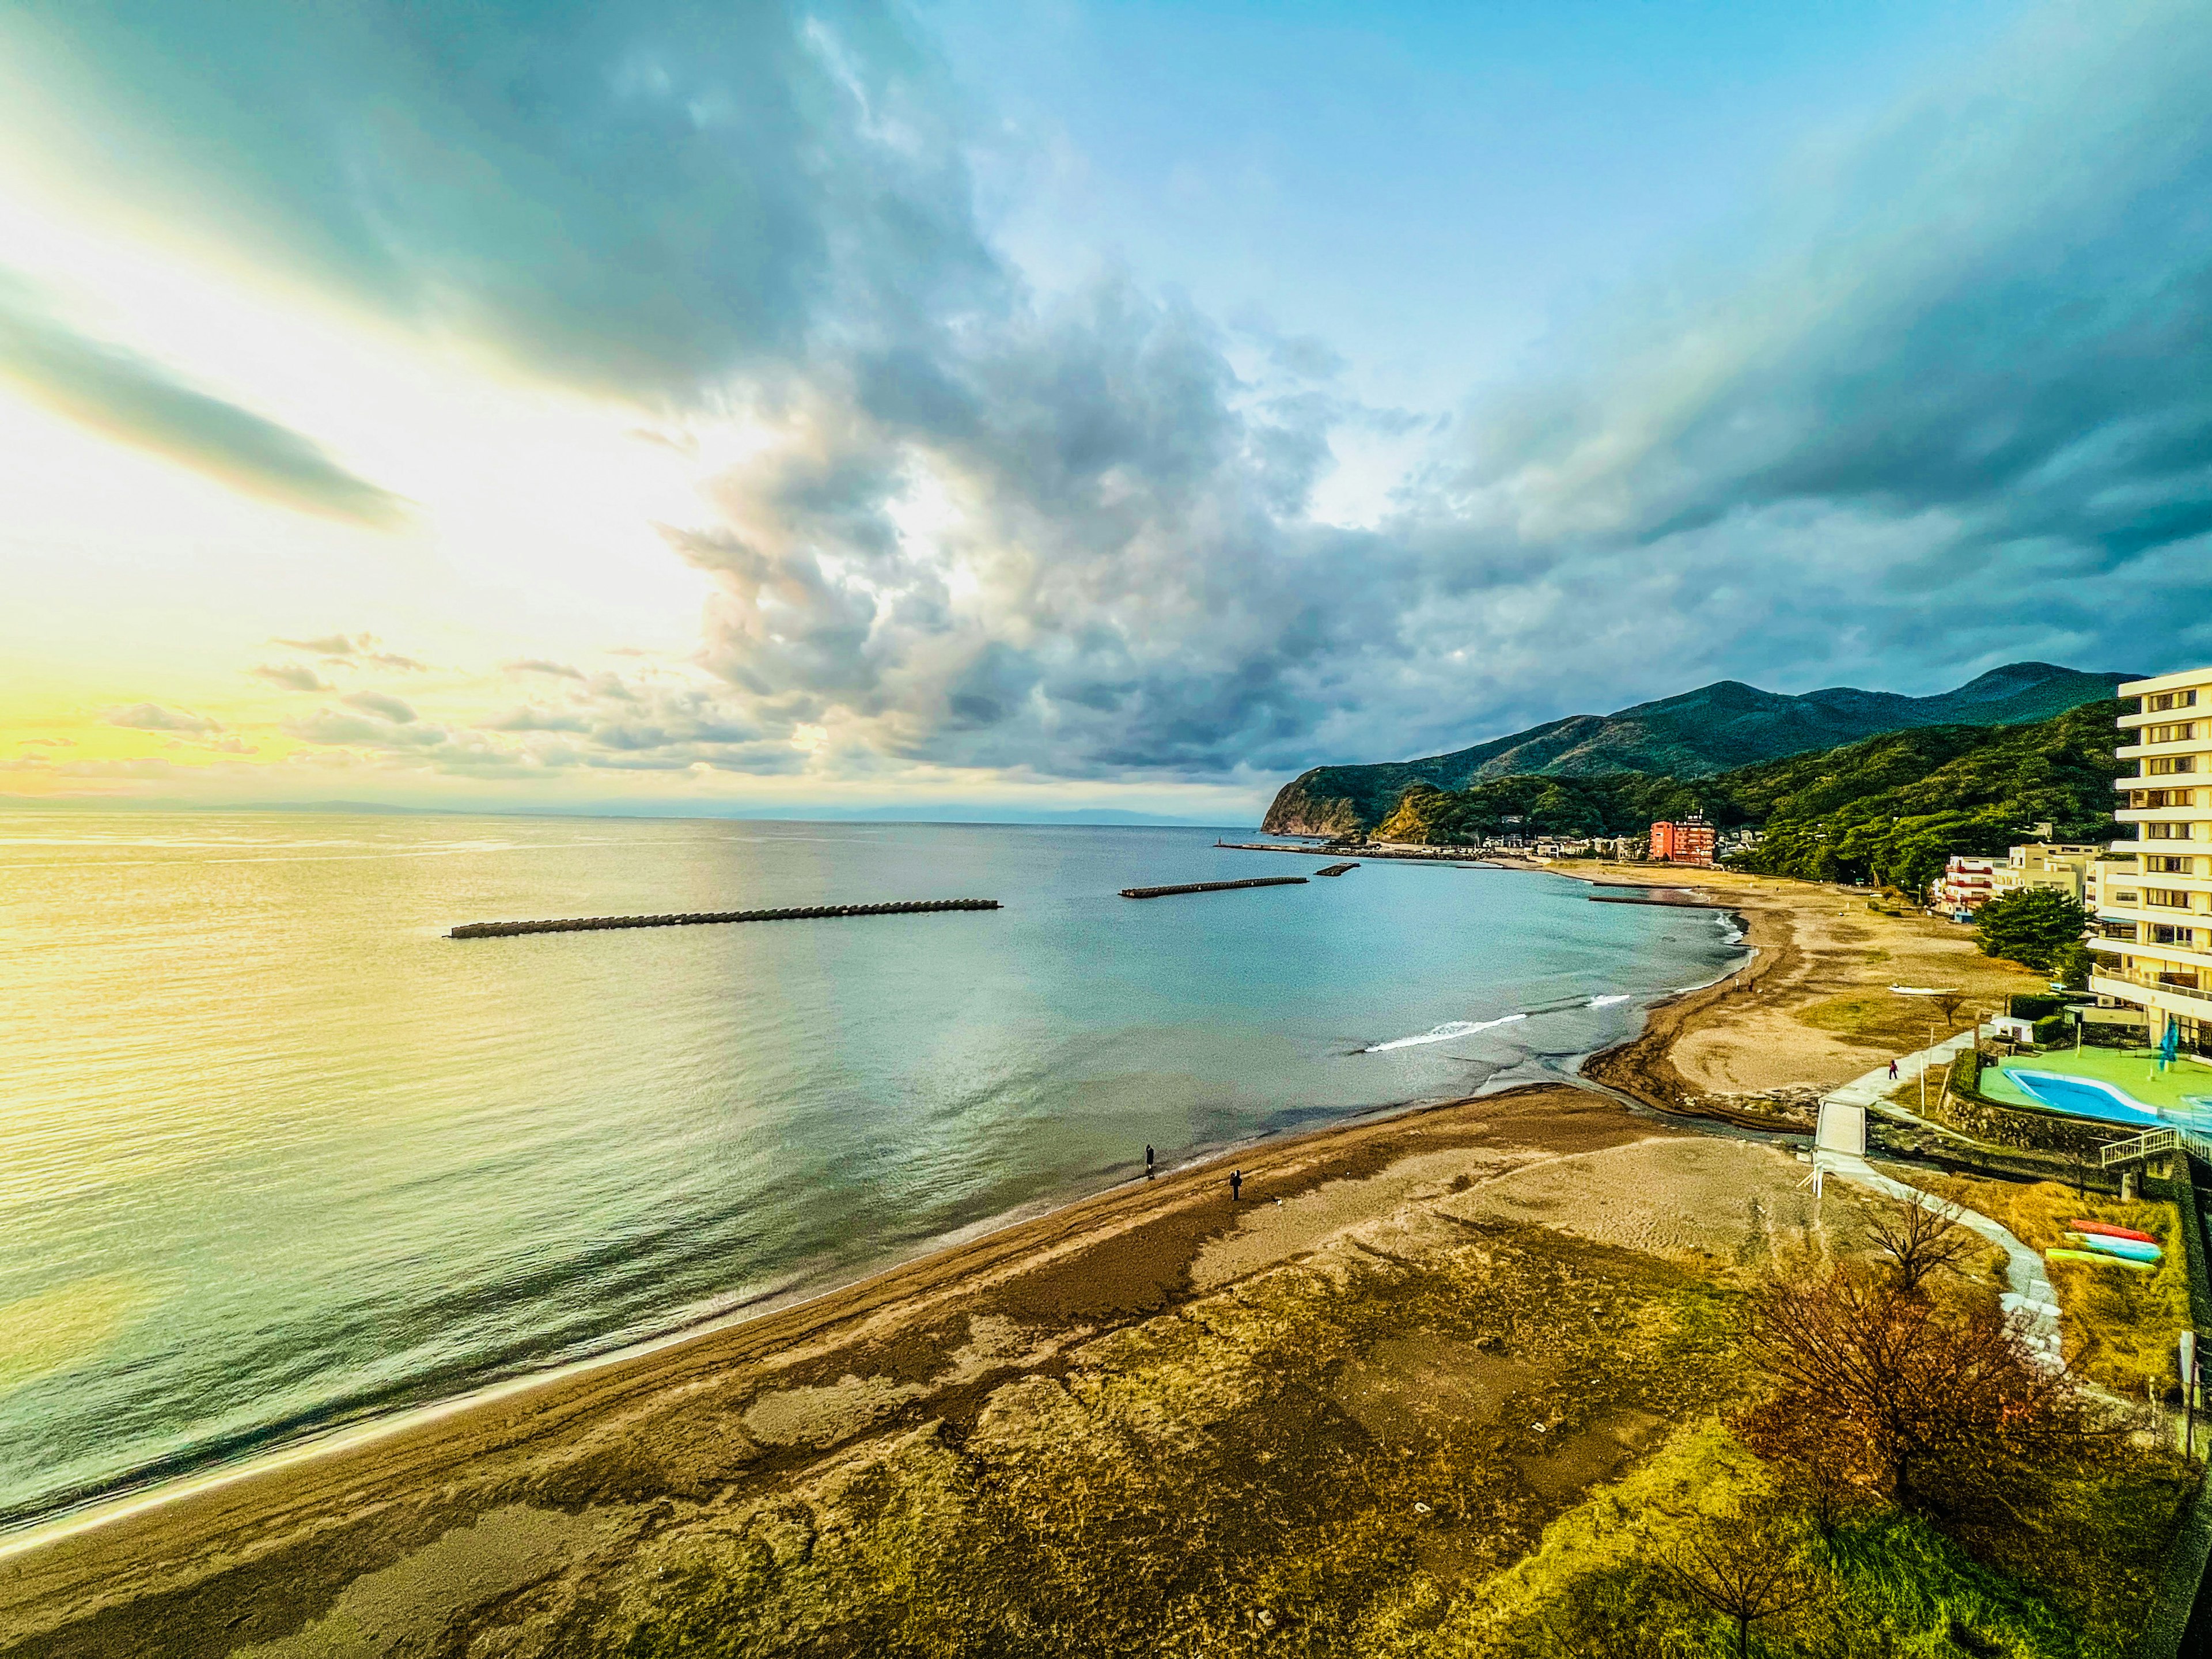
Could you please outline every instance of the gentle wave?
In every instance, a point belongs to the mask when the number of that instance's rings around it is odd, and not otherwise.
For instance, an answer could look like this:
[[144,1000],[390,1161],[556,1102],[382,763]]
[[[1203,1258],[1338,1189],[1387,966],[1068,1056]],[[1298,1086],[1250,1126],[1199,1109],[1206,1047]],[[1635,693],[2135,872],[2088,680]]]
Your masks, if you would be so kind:
[[1591,997],[1586,1006],[1591,1008],[1598,1008],[1616,1006],[1631,1001],[1633,998],[1626,993]]
[[1527,1019],[1527,1013],[1515,1012],[1488,1022],[1449,1022],[1432,1029],[1430,1032],[1372,1045],[1358,1052],[1376,1053],[1453,1040],[1499,1026]]

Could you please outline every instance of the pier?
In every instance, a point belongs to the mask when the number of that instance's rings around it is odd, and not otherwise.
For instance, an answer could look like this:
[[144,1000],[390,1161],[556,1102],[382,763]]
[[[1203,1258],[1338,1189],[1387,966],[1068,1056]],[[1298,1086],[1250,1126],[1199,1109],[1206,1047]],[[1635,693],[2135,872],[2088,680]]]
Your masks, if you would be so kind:
[[951,899],[946,900],[854,905],[821,906],[734,911],[471,923],[455,926],[446,937],[455,939],[492,938],[551,933],[952,912],[996,910],[1003,907],[998,900]]
[[1126,898],[1137,899],[1289,884],[1306,884],[1308,878],[1302,877],[1277,877],[1216,882],[1146,887],[1134,887],[1121,890],[1121,896]]
[[1339,877],[1358,867],[1357,862],[1343,862],[1325,866],[1316,872],[1316,876],[1328,878]]

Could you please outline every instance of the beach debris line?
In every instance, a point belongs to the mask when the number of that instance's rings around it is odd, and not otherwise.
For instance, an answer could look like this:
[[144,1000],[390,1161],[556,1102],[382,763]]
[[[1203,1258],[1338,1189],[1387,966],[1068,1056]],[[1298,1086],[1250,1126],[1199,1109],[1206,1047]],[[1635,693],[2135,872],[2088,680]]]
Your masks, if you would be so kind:
[[1126,898],[1136,899],[1288,884],[1306,884],[1308,878],[1304,877],[1277,877],[1182,884],[1120,889],[1120,895]]
[[446,937],[455,939],[504,937],[535,933],[765,921],[993,910],[1003,908],[999,901],[985,899],[951,899],[945,900],[850,905],[813,906],[708,913],[693,913],[472,923],[455,926]]

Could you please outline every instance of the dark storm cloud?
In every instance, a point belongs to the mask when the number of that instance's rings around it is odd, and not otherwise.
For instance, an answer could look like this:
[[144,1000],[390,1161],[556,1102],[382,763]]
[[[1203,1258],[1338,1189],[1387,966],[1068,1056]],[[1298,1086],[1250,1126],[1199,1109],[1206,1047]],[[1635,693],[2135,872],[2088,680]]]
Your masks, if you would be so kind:
[[[1878,129],[1778,169],[1765,219],[1564,331],[1530,382],[1486,390],[1443,428],[1385,517],[1357,530],[1317,521],[1311,506],[1347,429],[1420,440],[1413,417],[1352,405],[1326,344],[1212,321],[1112,275],[1072,293],[1036,295],[989,249],[971,208],[964,115],[903,16],[876,6],[709,8],[635,0],[594,8],[417,9],[129,6],[50,12],[56,85],[128,100],[240,232],[396,316],[474,335],[539,374],[750,424],[772,439],[711,483],[712,511],[664,533],[717,583],[702,658],[728,688],[700,705],[546,662],[510,665],[576,684],[576,704],[447,746],[453,765],[538,764],[791,769],[796,726],[830,726],[857,768],[885,758],[1076,776],[1205,776],[1413,751],[1735,675],[1795,690],[1844,681],[1928,691],[2010,658],[2157,670],[2212,654],[2212,360],[2205,325],[2212,268],[2212,16],[2178,0],[2055,7],[1973,76],[1906,100]],[[319,730],[419,750],[429,731],[332,713]]]
[[378,527],[391,526],[405,517],[402,499],[346,471],[312,440],[241,407],[189,386],[154,362],[77,332],[44,307],[30,289],[0,272],[0,378],[11,381],[35,401],[88,429],[192,469],[253,496],[318,515]]
[[57,100],[102,106],[102,120],[135,131],[129,189],[149,195],[181,177],[231,233],[264,255],[400,317],[473,333],[531,371],[622,393],[691,396],[706,375],[804,355],[828,307],[861,328],[933,328],[950,313],[990,302],[1000,276],[969,217],[965,172],[939,70],[893,9],[867,2],[805,7],[701,0],[519,0],[460,8],[240,0],[217,6],[150,0],[94,0],[10,21],[6,40]]

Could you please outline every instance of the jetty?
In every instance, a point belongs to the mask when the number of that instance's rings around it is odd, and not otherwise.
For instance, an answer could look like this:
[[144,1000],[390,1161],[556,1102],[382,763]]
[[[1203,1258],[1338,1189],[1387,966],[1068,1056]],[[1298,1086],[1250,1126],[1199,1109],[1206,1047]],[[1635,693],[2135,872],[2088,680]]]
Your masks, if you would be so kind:
[[999,901],[985,899],[951,899],[946,900],[852,905],[819,906],[732,911],[470,923],[455,926],[445,937],[454,939],[509,937],[527,934],[600,930],[942,913],[957,911],[993,911],[1003,908]]
[[[1388,860],[1436,863],[1459,868],[1501,868],[1468,848],[1427,848],[1404,843],[1378,845],[1363,843],[1358,848],[1364,861]],[[1342,845],[1300,845],[1270,842],[1239,843],[1217,840],[1213,846],[1221,850],[1248,850],[1340,860],[1348,848]]]
[[1120,890],[1121,896],[1132,899],[1146,899],[1164,896],[1290,884],[1306,884],[1308,878],[1302,877],[1277,877],[1216,882],[1145,887],[1133,887]]
[[1653,886],[1626,892],[1590,894],[1587,896],[1592,902],[1700,908],[1727,908],[1726,902],[1703,892],[1685,888]]
[[1358,867],[1357,862],[1343,862],[1322,867],[1315,872],[1317,876],[1327,878],[1338,877]]

